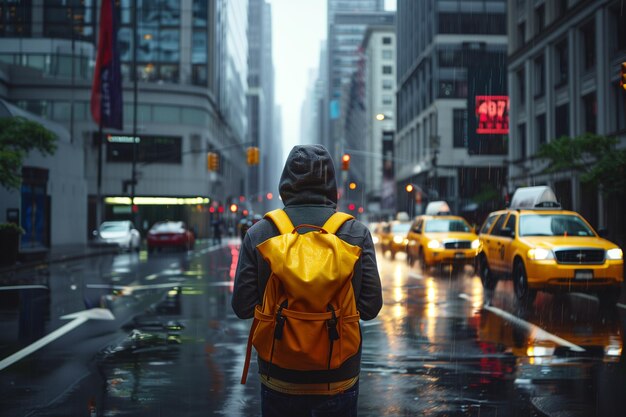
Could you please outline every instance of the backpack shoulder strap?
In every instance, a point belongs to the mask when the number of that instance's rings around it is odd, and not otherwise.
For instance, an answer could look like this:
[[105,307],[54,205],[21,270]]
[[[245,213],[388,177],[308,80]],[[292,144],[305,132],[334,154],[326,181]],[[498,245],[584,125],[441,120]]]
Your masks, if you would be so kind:
[[330,217],[323,226],[322,228],[329,233],[335,234],[337,231],[345,222],[354,218],[353,216],[346,213],[341,212],[337,212],[330,216]]
[[276,226],[281,234],[286,234],[290,233],[294,230],[294,226],[286,213],[283,209],[276,209],[265,214],[264,218],[270,219]]

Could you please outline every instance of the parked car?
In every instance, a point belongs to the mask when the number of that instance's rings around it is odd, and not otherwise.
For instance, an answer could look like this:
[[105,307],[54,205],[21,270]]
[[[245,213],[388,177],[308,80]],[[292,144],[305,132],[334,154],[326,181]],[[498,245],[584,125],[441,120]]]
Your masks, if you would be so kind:
[[162,221],[154,224],[148,232],[147,241],[148,252],[150,253],[156,250],[160,250],[167,247],[178,249],[183,251],[192,249],[195,244],[195,237],[193,233],[183,221]]
[[141,244],[141,235],[134,225],[131,221],[105,221],[100,225],[98,229],[93,232],[94,238],[92,244],[98,246],[116,246],[123,250],[134,251],[139,251]]
[[475,257],[479,246],[478,237],[468,223],[461,216],[447,215],[421,215],[415,219],[407,236],[408,243],[407,248],[407,261],[411,266],[415,260],[419,260],[421,267],[425,269],[431,266],[474,264]]
[[623,251],[615,244],[599,236],[581,215],[575,212],[561,209],[553,191],[546,186],[520,188],[514,194],[509,208],[491,213],[479,231],[480,245],[477,268],[484,286],[489,289],[495,288],[498,276],[512,277],[515,296],[523,303],[532,303],[538,291],[590,292],[598,295],[601,306],[612,306],[618,301],[623,283]]

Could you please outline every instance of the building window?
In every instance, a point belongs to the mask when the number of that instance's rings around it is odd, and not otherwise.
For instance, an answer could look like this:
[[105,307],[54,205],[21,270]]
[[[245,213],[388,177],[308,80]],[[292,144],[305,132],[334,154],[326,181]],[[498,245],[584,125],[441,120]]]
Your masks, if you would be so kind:
[[526,27],[525,22],[520,22],[517,27],[517,46],[521,48],[525,45]]
[[390,45],[392,42],[392,38],[390,37],[383,37],[382,40],[382,44],[386,45]]
[[555,112],[555,138],[559,138],[563,136],[569,136],[569,107],[567,103],[556,107]]
[[542,4],[535,8],[534,16],[535,14],[535,33],[536,35],[540,33],[544,30],[545,26],[545,6],[546,5]]
[[597,102],[595,93],[591,93],[583,96],[584,122],[584,131],[591,133],[596,133],[597,129]]
[[[140,136],[137,145],[137,162],[171,164],[182,164],[182,137],[158,136]],[[133,158],[133,150],[132,137],[108,135],[106,139],[106,158],[107,162],[132,162]]]
[[544,56],[540,55],[539,57],[535,58],[534,63],[535,77],[534,92],[536,98],[544,96],[545,90],[545,65]]
[[567,11],[568,7],[568,0],[556,0],[556,15],[557,17],[561,17],[565,15]]
[[383,79],[382,82],[382,89],[385,90],[392,90],[393,88],[393,80],[389,79]]
[[438,17],[439,33],[446,34],[506,34],[506,14],[502,13],[474,13],[470,12],[450,13],[439,12]]
[[609,33],[611,33],[612,51],[614,56],[626,50],[626,14],[624,11],[622,2],[617,2],[609,9],[610,17],[610,24]]
[[393,51],[391,50],[383,50],[382,53],[382,58],[386,60],[390,60],[393,59]]
[[518,90],[518,102],[521,108],[525,103],[525,94],[526,90],[525,79],[525,72],[524,68],[521,68],[516,74]]
[[[96,5],[84,5],[92,2],[79,1],[77,0],[70,1],[50,0],[45,2],[43,14],[44,37],[55,38],[60,38],[91,41],[95,41],[94,32]],[[17,2],[11,1],[8,3],[32,3],[30,2]],[[9,19],[13,19],[11,15],[7,13]],[[2,15],[0,10],[0,16]]]
[[388,94],[384,94],[383,96],[382,94],[382,105],[392,105],[393,103],[392,96]]
[[382,68],[382,73],[385,74],[392,74],[392,66],[388,65],[384,65]]
[[536,117],[536,138],[537,136],[539,146],[543,145],[547,143],[546,118],[546,114],[541,114]]
[[593,21],[588,22],[588,23],[581,27],[581,32],[583,47],[583,54],[582,58],[583,62],[583,71],[590,71],[594,69],[596,56],[595,51],[595,26]]
[[[144,7],[137,10],[138,29],[134,37],[131,16],[136,12],[132,9],[133,3],[129,0],[120,0],[121,25],[118,34],[118,44],[123,68],[123,76],[132,76],[132,60],[133,42],[137,42],[137,63],[136,74],[139,79],[149,81],[179,82],[180,41],[180,0],[156,0],[154,7]],[[201,35],[195,33],[192,37],[192,60],[199,61],[202,54]],[[194,20],[198,22],[201,12],[194,4]],[[193,30],[206,33],[205,29],[199,27]]]
[[518,145],[518,152],[519,158],[523,160],[526,159],[527,155],[526,132],[526,125],[521,123],[518,127],[518,139],[517,137]]
[[555,45],[554,50],[555,48],[555,87],[560,87],[567,84],[568,78],[568,54],[567,39],[562,40],[562,41]]
[[467,137],[467,109],[453,109],[453,144],[454,148],[462,148],[466,147]]

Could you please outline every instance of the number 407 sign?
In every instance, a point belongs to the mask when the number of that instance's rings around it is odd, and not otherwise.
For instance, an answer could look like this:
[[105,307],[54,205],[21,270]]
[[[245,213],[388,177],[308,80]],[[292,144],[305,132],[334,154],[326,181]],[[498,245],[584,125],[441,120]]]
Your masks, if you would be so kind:
[[509,96],[476,96],[476,112],[477,123],[476,134],[509,134]]

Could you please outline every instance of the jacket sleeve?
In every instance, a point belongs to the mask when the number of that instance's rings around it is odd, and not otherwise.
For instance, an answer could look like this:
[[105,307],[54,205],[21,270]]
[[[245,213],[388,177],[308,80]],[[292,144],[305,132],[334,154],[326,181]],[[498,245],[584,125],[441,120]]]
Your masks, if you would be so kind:
[[261,303],[258,275],[258,269],[256,253],[248,234],[245,234],[241,247],[235,277],[234,288],[231,303],[232,309],[239,318],[244,319],[252,318],[254,314],[254,310],[256,305]]
[[369,231],[367,231],[363,242],[360,263],[361,274],[360,287],[358,294],[357,305],[362,320],[370,320],[376,317],[383,305],[382,288],[376,260],[375,248]]

